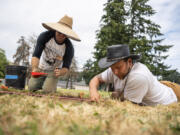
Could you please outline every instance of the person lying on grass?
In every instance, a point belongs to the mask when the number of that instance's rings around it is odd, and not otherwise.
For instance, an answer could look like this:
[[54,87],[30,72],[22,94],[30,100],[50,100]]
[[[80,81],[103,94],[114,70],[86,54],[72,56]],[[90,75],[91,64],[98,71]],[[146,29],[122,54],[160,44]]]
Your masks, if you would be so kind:
[[[99,67],[102,68],[107,68],[105,71],[93,77],[89,83],[90,97],[92,101],[99,101],[100,97],[99,93],[98,93],[97,89],[100,83],[112,83],[114,87],[114,91],[112,94],[112,98],[117,98],[122,100],[120,101],[127,100],[137,104],[148,105],[153,105],[162,104],[167,105],[172,103],[177,102],[177,97],[174,91],[172,90],[177,89],[180,95],[180,86],[174,83],[173,85],[178,86],[172,88],[167,86],[165,82],[165,85],[157,80],[150,71],[145,65],[139,62],[136,61],[140,59],[140,55],[130,54],[129,47],[128,45],[112,45],[114,46],[109,46],[107,49],[107,57],[101,59],[98,63]],[[167,82],[170,83],[172,82]]]

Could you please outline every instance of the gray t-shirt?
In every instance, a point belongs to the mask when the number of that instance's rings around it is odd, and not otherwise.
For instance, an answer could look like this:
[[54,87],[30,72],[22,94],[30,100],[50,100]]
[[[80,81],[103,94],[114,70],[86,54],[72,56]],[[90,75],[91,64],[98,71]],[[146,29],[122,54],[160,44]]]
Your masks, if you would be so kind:
[[[109,68],[102,73],[101,72],[101,76],[102,80],[108,83],[113,83],[114,85],[115,90],[122,92],[124,87],[124,98],[130,101],[137,103],[142,103],[146,105],[168,104],[170,104],[174,102],[177,102],[177,98],[174,92],[171,88],[166,86],[162,84],[158,81],[144,64],[140,63],[135,63],[132,68],[128,76],[127,76],[122,80],[117,77],[112,71],[111,68]],[[126,81],[126,86],[125,87],[125,83]],[[127,79],[127,83],[126,80],[126,78]]]

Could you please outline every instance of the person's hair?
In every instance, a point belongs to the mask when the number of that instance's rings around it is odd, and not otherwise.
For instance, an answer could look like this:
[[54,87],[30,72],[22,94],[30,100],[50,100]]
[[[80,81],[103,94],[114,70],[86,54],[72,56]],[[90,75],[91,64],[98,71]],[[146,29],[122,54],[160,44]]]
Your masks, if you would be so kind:
[[[124,58],[123,61],[126,62],[127,62],[130,57],[126,58]],[[133,65],[136,61],[136,60],[131,58],[132,60]]]
[[126,62],[128,61],[129,57],[128,58],[124,58],[123,61]]

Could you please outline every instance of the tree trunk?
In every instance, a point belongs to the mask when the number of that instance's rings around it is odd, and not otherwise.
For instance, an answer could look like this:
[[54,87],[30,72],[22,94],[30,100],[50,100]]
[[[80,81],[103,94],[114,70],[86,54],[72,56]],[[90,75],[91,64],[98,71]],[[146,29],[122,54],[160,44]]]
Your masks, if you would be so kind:
[[68,87],[70,77],[68,75],[68,78],[66,82],[66,90]]
[[72,76],[70,76],[70,88],[73,89]]

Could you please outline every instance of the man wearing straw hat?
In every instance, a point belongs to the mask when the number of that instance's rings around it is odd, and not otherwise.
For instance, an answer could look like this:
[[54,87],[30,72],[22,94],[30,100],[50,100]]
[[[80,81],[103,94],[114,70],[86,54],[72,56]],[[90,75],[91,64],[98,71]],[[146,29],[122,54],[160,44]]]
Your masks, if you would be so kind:
[[107,68],[106,70],[98,75],[92,78],[89,85],[90,89],[90,94],[91,100],[95,101],[99,101],[100,97],[100,96],[97,90],[100,83],[113,83],[115,92],[112,93],[112,98],[117,98],[122,100],[128,100],[134,103],[140,104],[143,105],[152,105],[163,104],[165,105],[177,102],[177,96],[179,99],[180,95],[180,86],[174,83],[168,82],[164,82],[160,83],[152,74],[148,68],[143,64],[139,62],[135,62],[139,59],[140,59],[140,55],[130,54],[128,45],[112,45],[114,46],[109,46],[107,49],[107,57],[100,59],[99,63],[98,63],[100,68]]
[[59,22],[55,23],[42,23],[43,27],[44,27],[49,31],[46,31],[40,34],[37,40],[37,42],[32,58],[31,62],[32,66],[32,72],[40,72],[47,73],[47,76],[42,76],[38,77],[32,76],[29,82],[28,86],[29,90],[34,91],[41,89],[42,89],[46,92],[55,92],[57,88],[58,77],[61,76],[65,75],[70,67],[74,53],[74,49],[72,44],[70,40],[69,39],[80,41],[79,37],[78,36],[72,29],[73,19],[66,15],[65,16],[61,18]]

